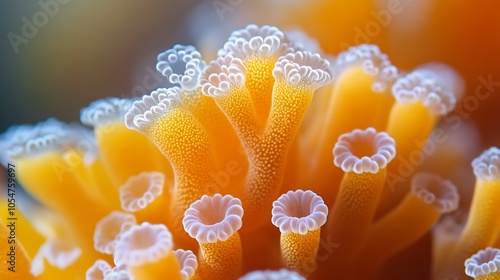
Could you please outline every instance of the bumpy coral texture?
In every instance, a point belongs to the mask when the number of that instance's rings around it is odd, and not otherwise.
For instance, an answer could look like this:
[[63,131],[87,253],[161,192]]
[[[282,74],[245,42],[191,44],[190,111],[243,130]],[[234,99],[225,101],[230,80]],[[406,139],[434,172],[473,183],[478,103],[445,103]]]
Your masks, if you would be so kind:
[[[16,180],[37,203],[21,202],[31,206],[20,210],[18,220],[29,235],[18,235],[18,278],[6,276],[6,262],[2,261],[0,279],[79,279],[85,275],[91,279],[413,279],[413,275],[427,279],[498,279],[500,236],[500,149],[492,147],[472,161],[472,168],[454,169],[458,163],[470,162],[469,154],[455,145],[437,146],[436,141],[461,133],[444,134],[439,125],[464,97],[464,82],[451,67],[438,62],[400,71],[377,46],[367,44],[351,47],[339,54],[326,54],[315,41],[299,31],[286,33],[273,26],[252,25],[233,32],[217,53],[203,54],[194,46],[176,45],[158,55],[157,69],[171,85],[136,98],[111,98],[95,101],[81,111],[81,122],[90,128],[49,119],[36,125],[14,126],[0,136],[0,161],[11,175],[16,168]],[[472,201],[459,197],[474,187],[461,178],[477,176]],[[430,163],[425,160],[430,150],[441,156]],[[4,223],[0,223],[0,234],[6,241],[9,233]],[[7,214],[2,211],[1,216],[5,223]],[[458,209],[459,215],[449,214]]]

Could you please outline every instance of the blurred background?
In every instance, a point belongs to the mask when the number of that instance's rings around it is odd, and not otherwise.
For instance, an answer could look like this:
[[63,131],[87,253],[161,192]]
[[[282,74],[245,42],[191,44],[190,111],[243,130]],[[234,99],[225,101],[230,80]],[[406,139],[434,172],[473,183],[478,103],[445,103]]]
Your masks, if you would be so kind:
[[[100,1],[66,0],[0,1],[1,18],[0,103],[0,131],[5,131],[11,124],[34,123],[53,116],[65,121],[78,121],[80,109],[96,99],[112,96],[127,97],[143,95],[166,84],[155,71],[156,55],[176,44],[196,44],[207,60],[213,58],[231,31],[251,23],[276,25],[286,30],[300,29],[317,39],[326,52],[335,54],[349,46],[361,43],[375,43],[385,51],[396,66],[408,70],[426,62],[437,61],[448,63],[462,74],[467,84],[467,93],[472,96],[482,83],[482,90],[489,90],[491,97],[476,106],[473,99],[463,99],[469,104],[463,118],[476,124],[480,132],[483,145],[498,145],[500,117],[500,1],[491,0],[477,1],[458,0],[454,1],[410,0],[314,0],[310,1],[284,0],[265,1],[261,0],[142,0],[114,0]],[[489,86],[484,85],[484,80],[490,80]]]

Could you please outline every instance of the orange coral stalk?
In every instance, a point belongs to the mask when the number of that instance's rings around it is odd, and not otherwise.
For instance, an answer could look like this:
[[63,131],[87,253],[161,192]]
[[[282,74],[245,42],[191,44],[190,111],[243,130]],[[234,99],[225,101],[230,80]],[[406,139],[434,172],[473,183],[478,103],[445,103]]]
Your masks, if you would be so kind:
[[335,145],[333,152],[335,165],[341,168],[345,172],[336,201],[330,212],[327,225],[327,234],[331,235],[334,241],[341,245],[332,257],[332,262],[338,269],[342,268],[342,263],[353,258],[358,254],[366,237],[374,216],[380,194],[384,185],[386,173],[386,165],[395,157],[395,142],[386,132],[377,132],[372,128],[364,130],[357,129],[350,133],[343,134]]
[[[175,45],[174,47],[158,55],[157,69],[174,84],[179,84],[181,88],[181,98],[184,105],[195,117],[205,129],[211,145],[214,149],[214,155],[220,167],[225,171],[228,165],[238,170],[238,174],[233,173],[229,179],[219,182],[218,186],[214,185],[214,189],[220,189],[228,187],[227,191],[236,195],[241,189],[237,187],[242,184],[248,163],[245,155],[239,152],[240,146],[241,145],[235,132],[225,115],[218,107],[215,103],[213,99],[202,94],[199,81],[200,75],[205,68],[205,63],[202,59],[201,54],[192,46]],[[230,180],[230,186],[228,180]]]
[[297,190],[296,192],[290,191],[280,197],[277,201],[273,202],[272,217],[272,223],[281,230],[281,249],[283,263],[286,268],[296,271],[305,276],[308,276],[316,266],[316,259],[320,238],[320,228],[326,221],[328,210],[321,197],[310,191]]
[[500,229],[500,221],[497,214],[500,210],[500,149],[493,147],[484,152],[472,162],[472,164],[476,178],[476,185],[467,223],[453,252],[447,267],[443,268],[439,274],[442,277],[457,277],[457,279],[466,279],[462,265],[465,260],[479,250],[492,245],[495,240]]
[[365,272],[368,275],[374,275],[384,261],[410,245],[426,234],[434,225],[443,213],[447,213],[457,209],[459,201],[459,196],[455,185],[449,181],[443,179],[435,174],[423,172],[415,175],[412,180],[412,192],[408,194],[400,204],[390,212],[375,223],[369,232],[366,243],[360,255],[362,262],[367,264]]
[[245,87],[245,79],[246,69],[242,61],[229,55],[212,62],[208,68],[202,80],[204,93],[214,97],[217,103],[226,114],[238,133],[249,159],[249,167],[243,200],[247,214],[244,219],[248,219],[247,230],[252,230],[261,226],[271,212],[271,203],[277,198],[284,171],[286,155],[311,101],[314,90],[330,81],[331,75],[328,66],[328,62],[313,54],[305,52],[298,52],[281,57],[273,71],[275,82],[273,90],[271,112],[263,130],[261,130],[251,97]]
[[[388,171],[393,174],[399,174],[403,160],[410,162],[416,161],[409,157],[416,155],[422,157],[421,150],[431,132],[440,118],[455,108],[456,100],[456,95],[450,90],[451,86],[447,85],[442,78],[441,81],[438,76],[434,76],[428,71],[421,69],[417,69],[409,74],[398,79],[392,88],[393,95],[397,101],[392,108],[386,130],[395,140],[397,144],[397,152],[398,156],[396,161],[389,165]],[[395,183],[393,180],[391,188],[386,188],[382,196],[380,214],[384,214],[395,205],[410,189],[402,187],[394,188]]]
[[185,109],[181,102],[179,88],[159,89],[146,96],[140,101],[136,101],[125,117],[126,124],[129,128],[137,130],[148,136],[159,148],[169,160],[173,167],[175,178],[175,184],[172,194],[172,201],[170,205],[170,217],[169,228],[174,232],[178,242],[187,242],[190,246],[194,245],[189,237],[185,234],[181,222],[185,210],[189,208],[190,204],[200,198],[203,194],[213,192],[211,186],[215,183],[211,175],[217,169],[206,131],[190,112]]
[[[316,139],[307,143],[304,156],[312,157],[313,161],[302,181],[312,186],[329,203],[333,202],[337,192],[336,184],[340,179],[341,174],[336,171],[332,171],[331,150],[340,135],[356,129],[362,129],[373,127],[380,132],[384,129],[388,118],[388,112],[393,102],[393,97],[389,94],[390,87],[398,75],[397,69],[390,62],[385,54],[381,53],[376,45],[360,45],[340,54],[335,61],[334,70],[337,76],[326,110],[321,118],[325,120],[319,130],[308,132],[314,135]],[[355,115],[366,115],[370,118],[352,117]],[[335,182],[333,188],[330,182]]]
[[90,184],[97,189],[94,193],[98,193],[100,199],[104,199],[109,208],[114,209],[120,209],[119,194],[117,190],[117,186],[113,183],[109,175],[106,170],[100,155],[87,165],[89,179],[92,183]]
[[33,127],[27,127],[24,132],[26,139],[12,144],[12,151],[17,151],[17,155],[12,155],[16,163],[16,167],[24,171],[19,174],[19,180],[28,192],[43,204],[63,217],[65,222],[71,226],[70,233],[84,252],[96,256],[98,255],[92,250],[92,228],[80,221],[84,220],[91,224],[95,223],[110,210],[98,200],[94,199],[81,184],[81,180],[74,171],[73,166],[68,166],[63,157],[64,151],[76,148],[79,138],[87,136],[87,131],[81,127],[62,123],[55,120],[50,119]]
[[[60,178],[57,177],[53,170],[54,165],[58,165],[63,166],[64,162],[60,157],[60,153],[51,152],[36,157],[22,158],[17,161],[18,168],[27,171],[20,174],[20,181],[25,185],[28,192],[39,200],[44,204],[64,217],[77,231],[79,236],[88,242],[88,237],[92,235],[91,229],[80,222],[83,219],[90,223],[96,223],[108,210],[88,196],[73,174],[65,174]],[[52,195],[58,192],[58,196]],[[89,208],[90,204],[93,207]]]
[[445,115],[453,109],[456,103],[456,98],[453,92],[446,90],[435,77],[430,76],[425,72],[421,70],[417,70],[397,80],[392,90],[397,102],[392,109],[387,128],[387,132],[395,139],[398,144],[397,149],[399,155],[407,158],[410,152],[420,148],[414,140],[425,141],[435,125],[440,116]]
[[160,157],[162,157],[157,150],[145,136],[135,131],[128,129],[123,122],[125,113],[129,110],[134,100],[128,99],[110,98],[93,102],[88,107],[83,109],[81,113],[81,122],[94,128],[101,157],[102,162],[112,181],[116,188],[126,182],[129,177],[144,171],[163,171],[168,168],[162,165]]
[[437,278],[437,274],[447,263],[449,258],[453,252],[454,246],[458,241],[465,224],[465,220],[462,221],[463,217],[460,217],[463,215],[458,215],[459,217],[445,216],[441,221],[437,223],[432,232],[433,236],[432,249],[432,273],[435,279]]

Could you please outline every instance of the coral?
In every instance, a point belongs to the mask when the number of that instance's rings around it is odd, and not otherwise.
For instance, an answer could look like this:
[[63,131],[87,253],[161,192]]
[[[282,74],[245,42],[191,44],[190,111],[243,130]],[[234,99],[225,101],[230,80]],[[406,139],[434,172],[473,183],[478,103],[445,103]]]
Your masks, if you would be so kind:
[[237,231],[241,228],[242,224],[243,209],[240,200],[229,195],[221,196],[219,193],[211,197],[205,195],[191,205],[185,214],[183,221],[184,228],[192,238],[196,239],[200,246],[198,259],[199,263],[198,273],[201,279],[216,279],[227,278],[232,279],[237,277],[241,273],[242,261],[242,248],[240,238]]
[[300,272],[303,275],[307,276],[312,272],[311,270],[316,264],[316,257],[319,245],[320,237],[320,228],[326,221],[328,213],[328,208],[320,197],[310,191],[297,190],[296,192],[290,191],[282,195],[277,201],[273,202],[272,217],[272,223],[281,231],[281,240],[282,260],[285,267],[291,270]]
[[[459,130],[453,125],[435,126],[450,113],[465,95],[464,83],[459,74],[448,65],[435,62],[421,65],[410,71],[398,69],[376,45],[362,44],[332,56],[301,31],[285,32],[274,26],[251,25],[233,32],[211,62],[193,45],[176,45],[158,55],[156,68],[172,87],[158,89],[137,98],[109,98],[95,101],[81,111],[80,121],[91,128],[50,119],[35,125],[15,125],[0,136],[0,162],[13,174],[12,164],[19,172],[15,179],[34,200],[22,196],[23,205],[32,205],[19,211],[18,222],[24,226],[18,240],[19,274],[26,279],[80,279],[85,273],[88,279],[364,279],[383,279],[418,272],[414,277],[466,279],[467,275],[480,279],[498,279],[498,249],[500,242],[500,150],[492,146],[468,165],[477,150],[479,141],[464,141],[463,137],[476,136],[474,126],[468,124]],[[473,198],[467,187],[476,176]],[[1,193],[2,205],[10,208],[7,198]],[[7,236],[4,225],[0,224],[2,236]]]
[[134,225],[127,231],[120,235],[116,242],[114,256],[114,262],[118,265],[126,265],[129,272],[134,279],[156,279],[164,277],[168,277],[168,279],[181,279],[180,272],[180,266],[172,250],[173,246],[172,235],[164,225],[153,225],[145,222],[140,225]]
[[500,279],[500,250],[489,247],[484,250],[481,250],[465,261],[466,270],[466,274],[471,277],[475,279],[492,280],[496,279]]

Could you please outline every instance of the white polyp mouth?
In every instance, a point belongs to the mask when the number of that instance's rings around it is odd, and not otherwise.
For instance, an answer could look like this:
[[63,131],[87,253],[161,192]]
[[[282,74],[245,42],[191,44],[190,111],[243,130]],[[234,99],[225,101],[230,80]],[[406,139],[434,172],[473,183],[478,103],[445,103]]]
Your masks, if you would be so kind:
[[307,190],[307,191],[298,190],[296,191],[290,191],[282,195],[273,203],[272,216],[272,223],[279,228],[281,233],[284,234],[294,233],[304,235],[321,227],[326,221],[328,213],[328,208],[324,203],[322,198],[311,191]]
[[313,90],[316,89],[331,82],[333,78],[333,74],[330,69],[330,65],[328,60],[321,58],[320,54],[315,54],[305,51],[306,52],[300,51],[288,54],[279,58],[273,70],[273,77],[277,79],[283,78],[289,85],[296,86],[300,84],[311,86]]
[[156,122],[156,120],[171,110],[182,104],[181,97],[181,90],[177,87],[173,87],[168,89],[160,88],[154,91],[149,95],[142,96],[142,100],[135,101],[124,117],[126,126],[130,129],[139,131],[143,131],[152,124]]
[[337,75],[339,75],[347,69],[356,66],[361,66],[366,74],[372,76],[376,77],[376,81],[372,84],[372,90],[376,92],[383,92],[390,88],[399,76],[398,70],[389,60],[387,55],[381,52],[378,46],[366,44],[352,47],[346,51],[339,54],[335,61],[334,70]]
[[401,103],[411,103],[420,102],[428,109],[431,114],[441,116],[446,114],[453,110],[456,104],[457,99],[452,91],[441,84],[438,76],[433,75],[433,73],[422,69],[417,69],[405,76],[399,78],[392,87],[392,92],[396,100]]
[[160,172],[143,172],[135,176],[130,177],[125,184],[121,186],[119,190],[121,206],[123,210],[133,213],[144,209],[162,195],[165,181],[164,174]]
[[156,65],[157,70],[162,73],[163,76],[167,77],[170,83],[178,85],[183,89],[187,91],[195,90],[199,85],[199,78],[206,65],[197,49],[193,46],[176,45],[171,49],[167,50],[159,54],[157,58],[158,62]]
[[207,96],[216,97],[226,96],[228,94],[234,89],[243,87],[245,83],[246,69],[241,59],[233,57],[230,53],[213,61],[206,67],[200,79],[202,86],[202,93]]
[[104,280],[106,275],[113,269],[111,267],[106,261],[102,260],[97,260],[86,272],[86,279],[89,280]]
[[265,25],[260,27],[254,24],[252,24],[241,30],[234,31],[230,36],[224,45],[223,48],[218,51],[218,56],[222,57],[229,54],[240,59],[244,60],[251,57],[260,57],[264,58],[269,57],[275,57],[277,58],[285,54],[291,50],[289,41],[285,34],[277,28],[273,26]]
[[136,220],[134,215],[117,211],[113,211],[108,215],[101,219],[96,225],[96,229],[94,233],[94,248],[99,252],[106,254],[113,255],[116,243],[121,234],[125,232],[133,226],[137,224]]
[[32,138],[34,126],[30,125],[16,125],[9,128],[9,129],[0,135],[0,152],[1,150],[0,156],[2,165],[7,166],[9,162],[11,162],[13,157],[18,156],[24,152],[24,143]]
[[240,200],[229,195],[224,196],[217,194],[212,197],[205,195],[199,200],[193,203],[186,211],[183,220],[184,229],[191,237],[196,239],[200,243],[214,243],[218,241],[225,241],[241,228],[242,224],[243,208]]
[[455,185],[450,180],[445,180],[438,175],[426,172],[422,172],[415,175],[412,180],[412,192],[420,199],[426,203],[433,206],[442,213],[448,213],[457,209],[459,205],[459,194]]
[[472,165],[475,176],[480,179],[490,181],[500,180],[500,149],[496,147],[492,147],[485,151],[478,157],[472,161]]
[[112,270],[107,273],[106,274],[104,280],[132,280],[133,278],[129,273],[126,266],[124,265],[120,265],[113,268],[112,269]]
[[89,126],[94,127],[107,124],[114,121],[118,121],[123,122],[124,114],[129,110],[133,103],[134,99],[120,98],[106,98],[108,99],[103,99],[92,102],[89,106],[81,110],[80,117],[81,122],[85,125]]
[[81,255],[82,251],[75,243],[71,241],[66,239],[54,238],[46,241],[39,249],[32,261],[31,270],[30,270],[33,275],[37,276],[42,274],[44,270],[44,259],[46,259],[50,265],[54,266],[60,269],[64,269],[71,265],[77,261]]
[[500,250],[493,248],[489,247],[480,251],[465,261],[465,271],[467,275],[476,278],[480,276],[485,275],[491,274],[500,271]]
[[334,164],[345,172],[354,172],[358,174],[367,172],[372,173],[376,173],[381,169],[385,168],[390,161],[395,157],[396,151],[394,139],[384,132],[378,132],[373,128],[368,128],[364,130],[356,129],[349,133],[342,134],[335,145],[333,150],[334,160]]
[[114,255],[114,260],[117,265],[138,266],[149,263],[153,263],[167,256],[172,252],[173,245],[172,236],[164,224],[152,224],[145,222],[140,225],[133,226],[127,231],[122,234],[116,243]]
[[258,271],[254,271],[249,273],[238,279],[241,280],[281,280],[285,279],[290,280],[306,280],[306,278],[302,276],[298,273],[297,272],[286,269],[281,269],[277,271],[268,270]]
[[[93,134],[91,130],[78,124],[74,123],[69,124],[59,121],[53,117],[33,125],[25,125],[15,126],[11,128],[4,133],[0,135],[0,159],[3,165],[7,165],[9,161],[14,161],[20,158],[34,156],[55,151],[62,153],[66,148],[71,147],[80,152],[81,145],[85,142],[87,147],[91,147],[91,151],[87,151],[93,153],[95,144]],[[83,156],[89,156],[87,153]]]
[[181,266],[181,270],[180,273],[183,280],[189,280],[195,273],[198,266],[198,262],[196,257],[192,251],[189,250],[185,250],[179,249],[175,251],[174,250],[174,254]]

